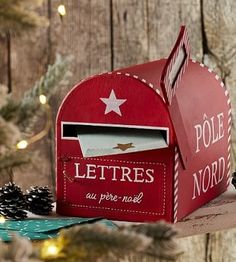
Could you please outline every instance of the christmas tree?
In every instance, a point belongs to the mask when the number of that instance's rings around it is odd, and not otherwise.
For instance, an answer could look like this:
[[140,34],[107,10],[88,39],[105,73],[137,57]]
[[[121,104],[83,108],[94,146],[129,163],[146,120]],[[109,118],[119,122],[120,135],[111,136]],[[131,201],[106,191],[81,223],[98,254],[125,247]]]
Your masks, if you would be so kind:
[[[8,171],[15,167],[29,162],[31,158],[31,152],[30,157],[28,152],[21,150],[17,150],[17,143],[20,141],[27,141],[25,138],[29,138],[33,131],[34,125],[37,121],[45,107],[39,99],[43,96],[47,97],[48,100],[60,85],[60,82],[65,80],[69,74],[67,70],[69,59],[63,59],[58,55],[56,61],[52,66],[49,66],[46,74],[28,91],[24,95],[21,101],[15,101],[11,99],[11,95],[7,93],[7,88],[1,84],[0,91],[0,174],[5,171]],[[24,148],[19,143],[18,149]]]
[[[60,82],[66,79],[68,75],[67,65],[68,66],[69,59],[63,59],[59,56],[57,56],[55,63],[49,67],[45,75],[31,88],[25,93],[20,101],[13,100],[9,91],[11,91],[11,86],[7,87],[0,83],[0,175],[6,173],[11,174],[13,168],[27,163],[32,160],[32,152],[23,151],[18,149],[26,148],[28,144],[35,142],[47,134],[51,126],[50,113],[50,106],[47,102],[55,91],[56,87],[60,87]],[[39,15],[35,10],[44,3],[40,0],[0,0],[0,34],[5,37],[8,45],[11,40],[11,36],[20,34],[25,31],[33,29],[39,26],[47,26],[48,22],[46,18]],[[34,126],[37,121],[46,111],[47,122],[46,127],[38,134],[34,135]],[[10,54],[8,57],[8,65],[12,64]],[[10,65],[8,69],[11,70]]]

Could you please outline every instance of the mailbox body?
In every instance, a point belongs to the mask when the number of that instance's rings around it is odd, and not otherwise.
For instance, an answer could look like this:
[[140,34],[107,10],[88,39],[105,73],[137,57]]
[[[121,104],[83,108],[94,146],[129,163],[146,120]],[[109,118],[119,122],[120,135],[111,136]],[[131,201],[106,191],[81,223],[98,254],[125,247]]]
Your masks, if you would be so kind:
[[[228,92],[215,74],[202,65],[191,60],[184,74],[173,99],[171,107],[167,105],[160,86],[160,78],[166,59],[156,61],[95,76],[81,82],[71,90],[64,100],[59,110],[56,125],[57,213],[64,215],[87,217],[103,217],[116,220],[137,221],[155,221],[163,219],[170,222],[176,222],[191,212],[225,191],[229,183],[230,171],[230,137],[231,113]],[[95,132],[97,128],[115,128],[160,131],[168,144],[167,148],[157,149],[139,152],[93,157],[83,157],[80,144],[76,132],[81,128]],[[108,98],[113,90],[116,98],[126,100],[119,107],[121,113],[113,111],[106,112],[106,106],[100,98]],[[192,155],[188,162],[187,166],[183,166],[182,155],[179,146],[180,138],[187,142],[192,151]],[[181,128],[186,130],[187,137],[181,137]],[[180,126],[178,119],[183,120]]]

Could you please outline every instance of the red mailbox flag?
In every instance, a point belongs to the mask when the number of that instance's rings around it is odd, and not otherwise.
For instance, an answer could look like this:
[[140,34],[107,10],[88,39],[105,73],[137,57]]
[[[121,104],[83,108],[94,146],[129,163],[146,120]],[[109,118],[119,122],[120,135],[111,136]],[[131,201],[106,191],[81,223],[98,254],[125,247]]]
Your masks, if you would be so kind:
[[179,35],[173,48],[167,60],[162,73],[161,78],[161,85],[166,101],[170,106],[172,102],[172,100],[178,87],[178,85],[181,80],[186,68],[187,67],[190,56],[190,49],[188,35],[187,30],[185,26],[182,26],[180,29]]
[[179,35],[175,44],[167,60],[162,73],[161,78],[161,87],[171,116],[180,150],[181,158],[185,168],[186,168],[188,162],[192,157],[192,152],[190,146],[189,140],[188,133],[184,124],[184,120],[178,103],[182,103],[181,98],[178,97],[178,88],[184,74],[185,70],[188,65],[189,60],[190,56],[190,49],[188,35],[186,27],[182,26],[180,30]]

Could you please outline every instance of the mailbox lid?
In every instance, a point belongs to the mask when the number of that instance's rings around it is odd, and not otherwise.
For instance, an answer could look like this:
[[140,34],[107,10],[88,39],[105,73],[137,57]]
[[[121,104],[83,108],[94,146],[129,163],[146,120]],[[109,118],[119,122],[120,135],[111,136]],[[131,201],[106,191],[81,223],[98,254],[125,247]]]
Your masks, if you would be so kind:
[[165,59],[161,59],[142,64],[136,65],[129,67],[116,70],[115,72],[125,74],[135,78],[145,83],[155,90],[162,98],[164,101],[164,95],[162,89],[160,85],[160,81],[162,72],[167,60]]
[[[93,77],[83,82],[76,86],[67,96],[64,100],[58,113],[57,120],[58,137],[62,137],[61,122],[80,123],[90,125],[105,125],[118,126],[127,128],[154,129],[168,129],[168,144],[174,144],[174,137],[172,125],[166,105],[161,96],[152,88],[143,82],[130,76],[120,73],[115,72]],[[114,104],[115,100],[116,105],[112,107],[112,103]]]

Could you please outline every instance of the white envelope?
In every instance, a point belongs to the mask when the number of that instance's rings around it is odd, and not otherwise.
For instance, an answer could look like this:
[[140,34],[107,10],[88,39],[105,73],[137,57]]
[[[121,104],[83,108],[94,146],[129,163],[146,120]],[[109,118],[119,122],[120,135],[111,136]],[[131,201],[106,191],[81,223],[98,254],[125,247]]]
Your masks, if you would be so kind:
[[109,155],[122,154],[164,148],[168,147],[168,146],[160,130],[130,129],[126,128],[111,129],[107,128],[106,130],[98,130],[98,132],[88,132],[86,133],[78,131],[78,135],[77,136],[81,147],[82,153],[84,157],[91,157]]

